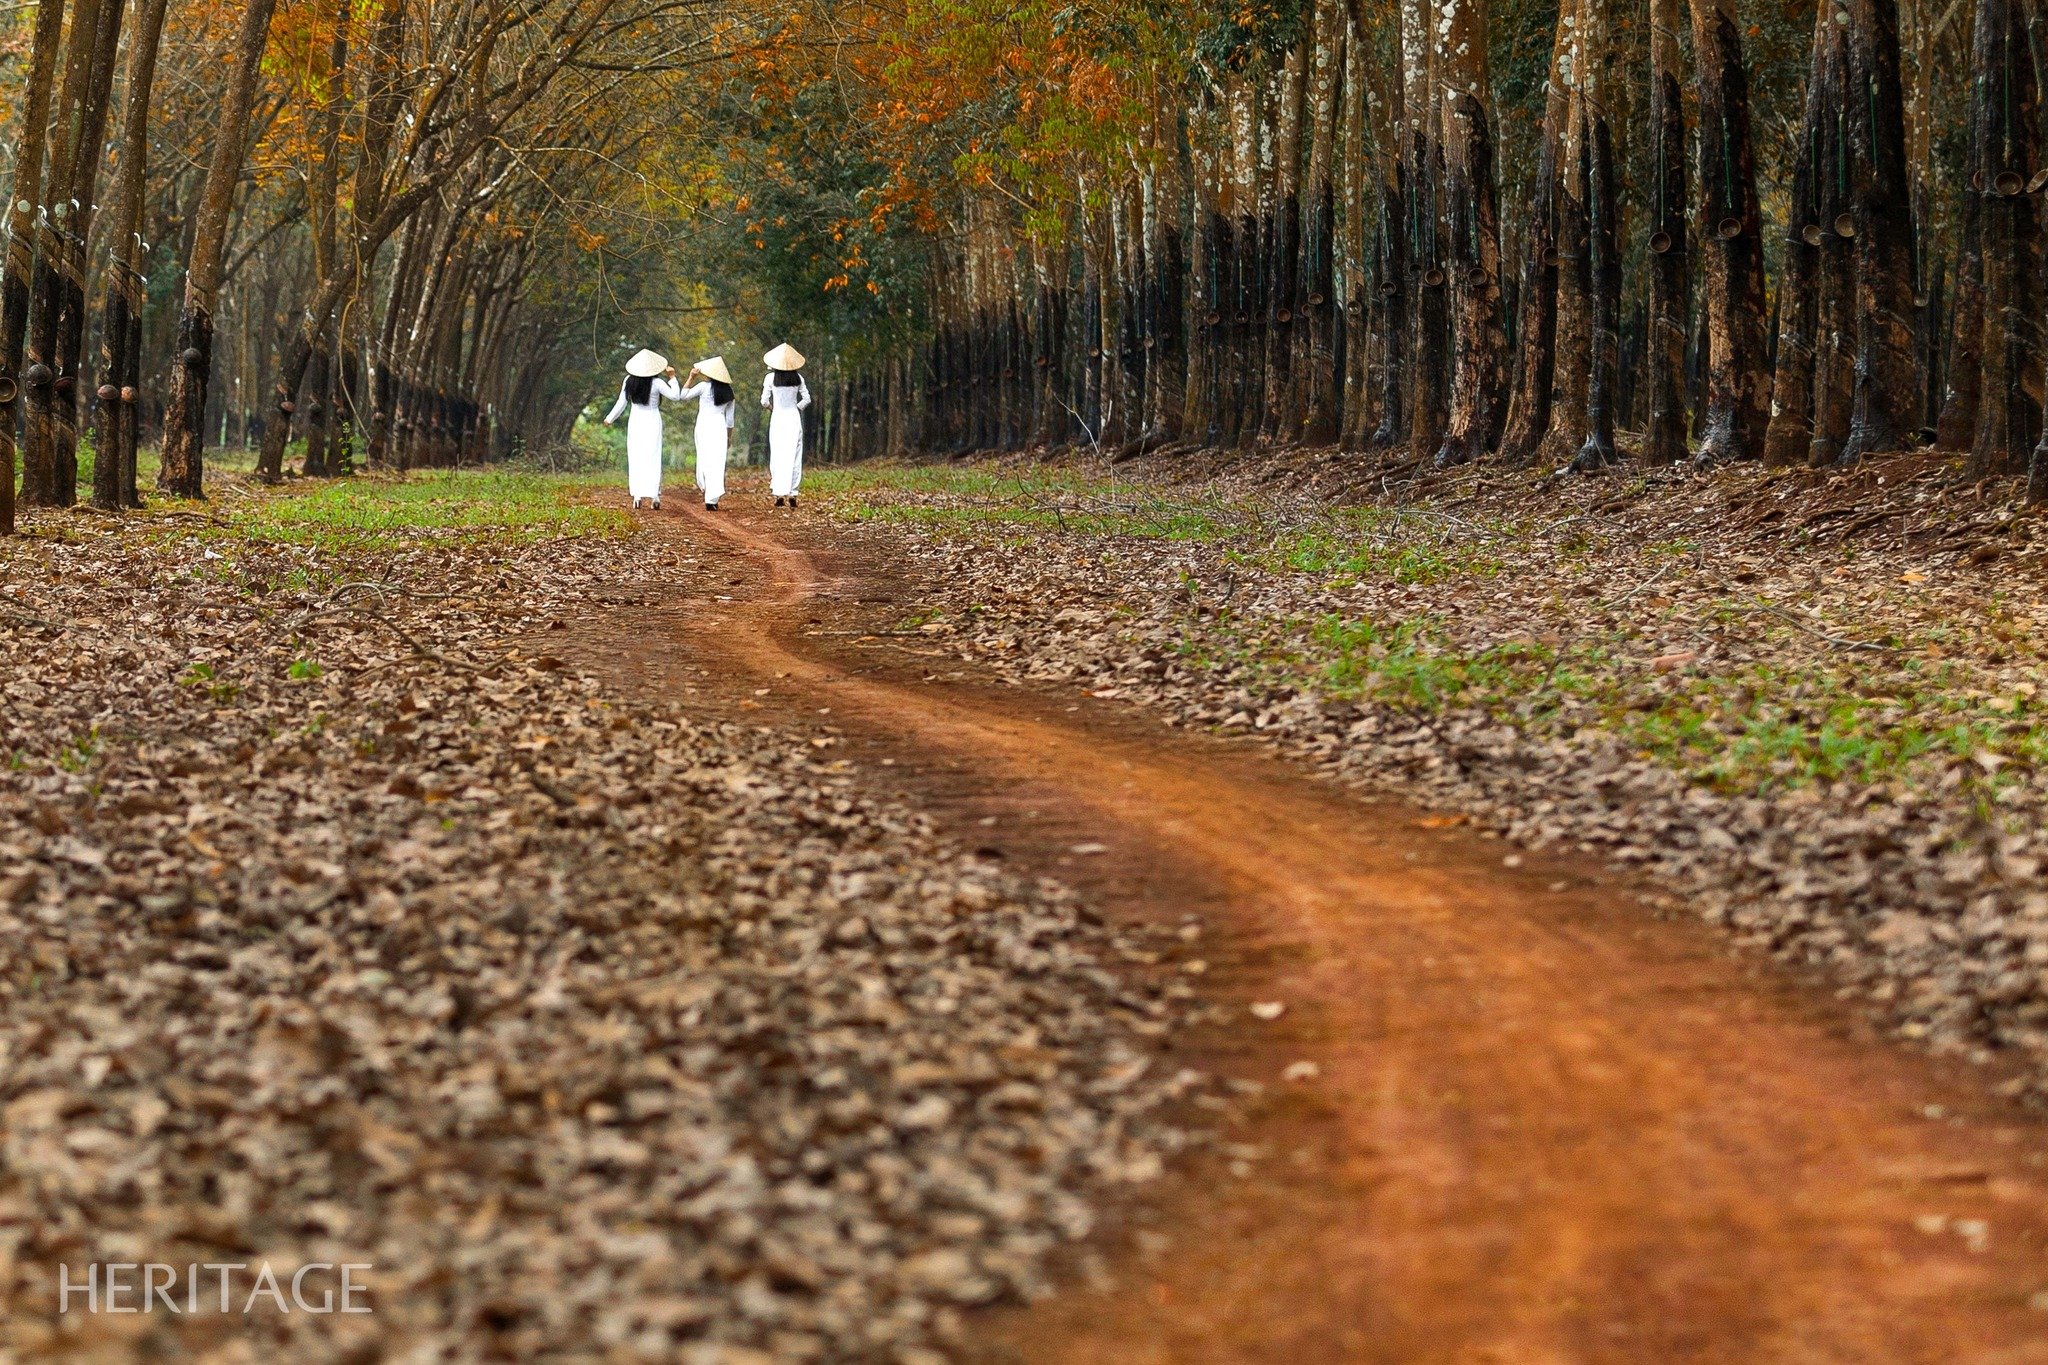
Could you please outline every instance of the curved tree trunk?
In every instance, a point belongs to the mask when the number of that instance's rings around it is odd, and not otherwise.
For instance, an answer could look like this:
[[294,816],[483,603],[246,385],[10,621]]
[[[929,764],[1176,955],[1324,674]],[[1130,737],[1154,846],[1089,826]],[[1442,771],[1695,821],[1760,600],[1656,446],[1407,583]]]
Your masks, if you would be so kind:
[[160,487],[178,497],[203,497],[204,418],[211,373],[214,305],[221,281],[227,225],[243,161],[259,65],[267,43],[268,27],[275,0],[248,0],[235,46],[235,59],[220,104],[214,151],[202,192],[187,269],[166,406]]
[[137,400],[139,396],[142,311],[144,302],[142,262],[150,100],[168,0],[142,0],[130,44],[126,83],[120,166],[111,207],[111,261],[102,306],[102,381],[96,413],[93,504],[105,510],[139,504],[135,473]]

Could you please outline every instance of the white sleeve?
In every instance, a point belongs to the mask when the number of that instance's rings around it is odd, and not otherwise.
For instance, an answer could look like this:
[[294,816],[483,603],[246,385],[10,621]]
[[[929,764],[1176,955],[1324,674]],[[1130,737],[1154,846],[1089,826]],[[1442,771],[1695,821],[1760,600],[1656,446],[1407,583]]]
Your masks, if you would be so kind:
[[654,387],[654,392],[672,401],[679,400],[682,396],[682,392],[676,380],[668,377],[663,377],[656,380]]
[[622,384],[618,399],[611,411],[604,420],[608,424],[614,422],[625,410],[628,404],[626,389],[623,383]]
[[770,406],[772,402],[773,384],[774,375],[772,371],[764,377],[761,400],[761,404],[764,408]]
[[799,376],[799,397],[797,407],[801,409],[809,406],[812,400],[807,383]]
[[733,429],[736,425],[736,402],[727,402],[722,409],[728,429]]
[[709,381],[701,381],[696,384],[684,389],[677,395],[678,399],[702,399],[710,392]]

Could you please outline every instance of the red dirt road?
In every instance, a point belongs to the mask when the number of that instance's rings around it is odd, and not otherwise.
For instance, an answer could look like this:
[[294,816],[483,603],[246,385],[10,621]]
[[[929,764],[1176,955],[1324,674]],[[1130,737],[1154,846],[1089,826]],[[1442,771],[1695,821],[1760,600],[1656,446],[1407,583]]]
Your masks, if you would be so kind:
[[[2041,1121],[1991,1097],[1981,1071],[1908,1053],[1874,1038],[1822,990],[1730,955],[1705,928],[1662,921],[1589,864],[1536,857],[1506,868],[1503,846],[1353,798],[1244,748],[1160,731],[1104,703],[924,677],[918,665],[846,643],[873,575],[830,575],[764,510],[658,518],[705,552],[741,557],[770,588],[760,599],[713,606],[717,628],[692,632],[686,648],[730,689],[828,716],[968,840],[995,843],[1019,870],[1058,872],[1111,914],[1207,920],[1201,988],[1238,1007],[1242,1023],[1195,1041],[1201,1064],[1269,1081],[1277,1098],[1238,1139],[1272,1149],[1248,1177],[1229,1176],[1219,1160],[1170,1181],[1154,1215],[1166,1249],[1114,1251],[1109,1283],[982,1318],[979,1357],[999,1361],[1776,1362],[2048,1361],[2048,1136]],[[1253,999],[1286,1002],[1281,1019],[1262,1023],[1240,1008]],[[1297,1059],[1320,1068],[1311,1081],[1279,1079]],[[1079,839],[1109,846],[1099,857],[1072,854]]]

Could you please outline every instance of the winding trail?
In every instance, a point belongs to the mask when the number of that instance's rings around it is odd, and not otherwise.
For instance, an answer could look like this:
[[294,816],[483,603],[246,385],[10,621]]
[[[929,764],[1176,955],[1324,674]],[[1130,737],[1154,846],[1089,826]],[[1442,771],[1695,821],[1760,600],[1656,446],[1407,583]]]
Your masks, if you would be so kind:
[[[1980,1071],[1911,1054],[1877,1039],[1824,990],[1731,953],[1704,927],[1660,920],[1591,862],[1536,856],[1504,866],[1504,845],[1339,792],[1245,746],[1167,732],[1112,704],[924,673],[915,657],[854,642],[892,592],[914,606],[915,587],[764,508],[651,519],[704,550],[755,562],[768,589],[755,600],[689,604],[688,650],[746,704],[828,718],[945,825],[1021,870],[1057,872],[1114,915],[1205,919],[1203,987],[1244,1021],[1194,1040],[1199,1063],[1271,1083],[1273,1098],[1237,1137],[1265,1158],[1234,1177],[1221,1159],[1167,1181],[1150,1236],[1111,1252],[1108,1282],[981,1318],[980,1358],[1009,1361],[1766,1362],[2048,1362],[2048,1130],[1991,1094]],[[1266,1024],[1241,1009],[1250,1000],[1286,1001],[1286,1014]],[[1312,1081],[1279,1080],[1293,1061],[1316,1064]],[[821,538],[815,554],[787,542],[797,533]]]

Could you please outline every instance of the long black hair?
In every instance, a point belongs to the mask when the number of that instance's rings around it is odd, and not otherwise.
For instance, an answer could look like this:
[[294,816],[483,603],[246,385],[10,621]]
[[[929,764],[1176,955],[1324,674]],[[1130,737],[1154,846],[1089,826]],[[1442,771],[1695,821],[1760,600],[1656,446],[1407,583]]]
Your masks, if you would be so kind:
[[711,394],[715,406],[723,406],[734,401],[734,392],[732,386],[727,382],[713,378],[709,380],[711,388]]
[[635,405],[646,405],[651,401],[654,379],[650,376],[635,376],[629,375],[625,382],[625,392],[629,402]]
[[775,387],[797,387],[802,383],[799,372],[790,370],[776,370],[774,374],[773,383]]

